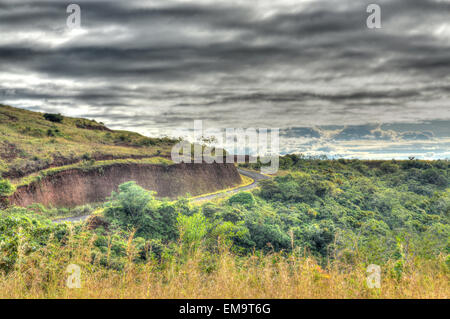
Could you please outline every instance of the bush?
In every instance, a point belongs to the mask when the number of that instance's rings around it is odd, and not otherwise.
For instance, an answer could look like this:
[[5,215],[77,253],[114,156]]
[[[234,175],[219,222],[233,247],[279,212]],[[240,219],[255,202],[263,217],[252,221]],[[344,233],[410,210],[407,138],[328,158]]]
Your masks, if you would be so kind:
[[440,187],[447,187],[448,183],[446,177],[441,174],[439,170],[435,169],[426,169],[421,175],[421,180],[426,183],[433,184]]
[[199,244],[203,240],[207,233],[207,221],[205,217],[201,213],[197,213],[191,216],[179,215],[177,219],[179,229],[183,242],[189,246],[195,246]]
[[15,187],[10,183],[10,181],[5,179],[1,179],[0,182],[0,196],[4,196],[4,197],[12,195],[15,191]]
[[0,271],[7,272],[12,270],[18,258],[22,257],[38,250],[48,244],[51,237],[59,241],[66,233],[66,225],[61,224],[57,225],[53,224],[48,220],[28,213],[26,209],[20,208],[11,210],[6,213],[0,213]]
[[399,169],[399,165],[396,164],[391,162],[385,162],[381,164],[380,168],[383,172],[383,173],[387,174],[391,174],[397,172]]
[[245,225],[248,230],[248,237],[243,239],[238,239],[237,242],[243,247],[249,249],[255,249],[267,251],[272,250],[278,251],[284,249],[289,249],[291,246],[290,239],[287,233],[283,231],[281,226],[274,216],[266,216],[260,213],[254,212],[249,212],[245,218]]
[[44,118],[48,121],[54,122],[57,123],[61,123],[63,120],[63,116],[60,114],[45,113],[44,116]]
[[234,204],[238,204],[250,207],[254,206],[255,202],[254,196],[251,193],[247,192],[241,192],[229,198],[229,204],[233,205]]
[[47,130],[47,135],[48,137],[52,137],[61,136],[61,133],[58,128],[52,128]]
[[175,239],[177,235],[176,225],[177,211],[173,205],[165,202],[162,203],[155,200],[152,193],[144,189],[132,181],[119,185],[119,193],[113,192],[109,202],[105,203],[105,216],[109,222],[118,226],[123,229],[136,229],[136,236],[140,236],[147,239],[155,239],[168,240]]
[[142,223],[148,208],[148,206],[153,199],[151,193],[145,190],[132,181],[119,185],[119,193],[112,192],[111,201],[106,204],[105,216],[109,218],[116,219],[124,225],[127,225],[139,227]]

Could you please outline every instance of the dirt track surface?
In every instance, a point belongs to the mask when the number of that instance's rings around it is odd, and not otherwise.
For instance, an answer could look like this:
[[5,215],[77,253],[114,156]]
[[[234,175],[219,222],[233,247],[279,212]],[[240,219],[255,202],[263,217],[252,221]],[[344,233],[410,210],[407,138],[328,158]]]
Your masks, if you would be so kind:
[[[251,178],[255,181],[252,184],[227,191],[222,192],[215,194],[198,197],[191,201],[198,202],[206,200],[211,200],[217,198],[224,197],[241,191],[245,191],[253,189],[257,187],[260,180],[270,179],[270,177],[259,173],[258,172],[245,170],[238,168],[238,172],[243,175]],[[57,219],[52,222],[56,223],[60,223],[69,222],[71,223],[86,220],[90,215],[86,215],[84,216],[71,217],[65,218]]]

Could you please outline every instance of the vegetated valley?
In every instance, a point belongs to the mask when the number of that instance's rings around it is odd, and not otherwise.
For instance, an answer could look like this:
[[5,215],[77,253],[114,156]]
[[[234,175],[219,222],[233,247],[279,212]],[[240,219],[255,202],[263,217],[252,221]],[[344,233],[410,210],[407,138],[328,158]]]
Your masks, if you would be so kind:
[[[55,114],[42,114],[0,105],[0,156],[2,209],[0,215],[0,298],[449,298],[450,248],[450,207],[449,162],[416,160],[396,161],[326,160],[288,154],[280,159],[280,171],[270,179],[261,181],[258,188],[205,202],[192,202],[189,196],[237,186],[242,183],[234,165],[205,168],[176,167],[168,157],[174,140],[148,138],[135,133],[110,130],[100,122],[70,118]],[[71,289],[66,286],[67,268],[71,263],[81,267],[81,288]],[[380,288],[368,288],[366,268],[371,264],[379,265],[382,271]],[[76,223],[53,223],[55,217],[91,214],[88,220]],[[244,169],[258,170],[261,164],[243,164]],[[95,189],[100,189],[94,197],[88,197]],[[65,196],[55,196],[60,188]],[[64,184],[66,178],[74,187]]]

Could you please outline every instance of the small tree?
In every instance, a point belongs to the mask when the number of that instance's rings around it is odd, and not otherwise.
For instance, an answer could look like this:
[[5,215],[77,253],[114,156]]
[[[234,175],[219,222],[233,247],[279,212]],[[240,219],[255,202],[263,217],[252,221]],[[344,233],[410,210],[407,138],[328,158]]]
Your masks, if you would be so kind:
[[119,193],[113,192],[109,202],[105,203],[105,216],[110,222],[114,223],[124,229],[136,229],[136,236],[140,236],[147,239],[159,239],[165,241],[174,239],[178,236],[177,229],[177,209],[172,203],[160,203],[153,198],[154,193],[146,190],[132,181],[119,185]]
[[136,226],[141,225],[148,208],[148,206],[153,199],[152,194],[139,186],[133,180],[120,185],[119,188],[119,193],[112,192],[111,201],[106,204],[105,217],[116,219],[124,225],[129,225]]

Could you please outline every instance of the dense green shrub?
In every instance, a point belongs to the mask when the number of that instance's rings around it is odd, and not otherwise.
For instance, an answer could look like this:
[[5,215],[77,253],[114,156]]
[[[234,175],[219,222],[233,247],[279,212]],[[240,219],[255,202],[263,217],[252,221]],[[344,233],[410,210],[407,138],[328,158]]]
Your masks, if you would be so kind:
[[249,207],[250,207],[254,205],[255,204],[255,200],[253,195],[249,192],[241,192],[239,193],[234,195],[230,197],[228,201],[230,205],[237,204],[243,205]]
[[421,175],[421,180],[425,183],[433,184],[440,187],[447,187],[448,185],[448,181],[445,175],[442,174],[440,170],[436,169],[433,169],[429,168],[431,169],[426,169]]
[[156,201],[153,196],[153,193],[145,190],[134,182],[128,182],[120,185],[118,193],[113,192],[109,201],[105,205],[105,217],[112,223],[123,229],[136,230],[136,236],[141,236],[145,238],[168,240],[174,239],[177,235],[176,220],[178,214],[175,207],[169,203]]
[[57,123],[61,123],[63,121],[63,117],[60,113],[56,114],[50,113],[46,113],[45,112],[44,117],[47,121],[49,121]]
[[0,197],[3,196],[8,196],[12,195],[15,191],[15,187],[11,184],[9,180],[5,179],[0,179]]
[[289,249],[291,247],[290,238],[286,231],[283,231],[283,225],[279,219],[276,216],[263,214],[257,211],[250,211],[245,214],[245,226],[248,230],[248,236],[243,239],[238,239],[237,242],[250,251],[255,248],[259,250],[263,250],[267,251],[274,250],[276,251]]
[[[404,161],[317,160],[294,155],[281,158],[280,163],[290,170],[289,174],[260,182],[260,189],[257,193],[255,208],[241,207],[240,217],[245,219],[249,232],[248,242],[240,245],[253,245],[259,248],[264,241],[276,242],[273,238],[286,238],[292,233],[295,246],[301,247],[313,254],[325,257],[340,256],[342,251],[353,252],[358,251],[371,261],[380,263],[395,255],[397,241],[399,237],[404,248],[408,246],[405,256],[414,254],[429,258],[441,253],[447,253],[449,245],[450,193],[448,189],[449,161],[421,161],[413,159]],[[227,218],[232,215],[226,207],[221,207],[220,212],[215,212],[216,217],[222,215]],[[259,216],[259,223],[252,222],[247,216]],[[282,235],[276,235],[271,225],[277,225]],[[280,240],[279,248],[287,247],[286,240]],[[261,229],[270,226],[271,232]],[[270,221],[267,216],[278,216]],[[255,169],[257,165],[246,165]]]
[[380,169],[381,169],[383,173],[390,174],[397,172],[399,169],[399,165],[396,164],[391,162],[383,162],[385,163],[381,164]]
[[49,137],[53,137],[62,136],[62,134],[60,130],[58,128],[54,127],[53,128],[49,128],[47,131],[47,136]]
[[113,192],[109,202],[105,204],[105,217],[118,222],[122,225],[141,228],[149,209],[149,206],[153,200],[152,194],[138,186],[135,182],[127,182],[119,186],[119,192],[117,193]]
[[177,219],[178,227],[182,239],[187,246],[197,246],[203,240],[207,233],[208,227],[207,221],[203,214],[199,212],[192,215],[193,216],[188,216],[180,214]]
[[54,225],[51,221],[29,213],[26,209],[20,208],[13,208],[6,212],[0,212],[0,270],[6,272],[10,271],[14,266],[18,258],[23,257],[38,250],[48,244],[50,238],[57,241],[61,241],[67,233],[67,229],[66,225]]

